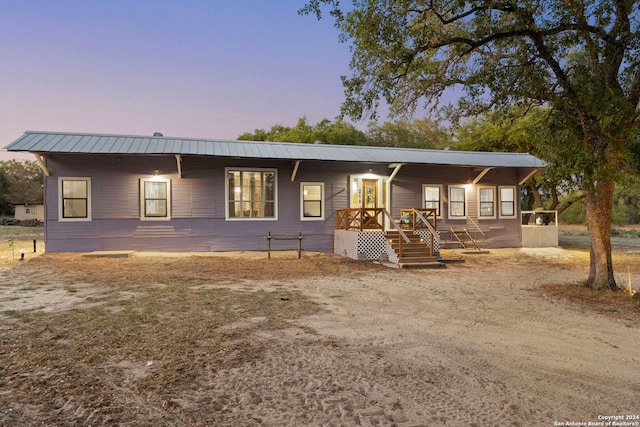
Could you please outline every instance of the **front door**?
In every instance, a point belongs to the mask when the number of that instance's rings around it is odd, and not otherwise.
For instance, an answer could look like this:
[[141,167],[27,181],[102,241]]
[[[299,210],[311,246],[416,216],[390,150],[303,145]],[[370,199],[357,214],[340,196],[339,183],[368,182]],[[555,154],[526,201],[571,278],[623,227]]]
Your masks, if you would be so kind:
[[379,183],[377,179],[362,179],[363,194],[362,203],[362,207],[367,209],[372,208],[378,208],[378,187]]

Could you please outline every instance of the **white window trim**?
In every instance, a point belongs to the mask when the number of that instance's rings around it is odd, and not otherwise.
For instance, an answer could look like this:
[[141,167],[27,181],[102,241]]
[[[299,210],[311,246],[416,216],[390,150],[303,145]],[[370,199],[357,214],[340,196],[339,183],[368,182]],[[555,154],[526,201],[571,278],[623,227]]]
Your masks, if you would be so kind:
[[[499,209],[498,213],[500,219],[513,219],[517,218],[518,212],[518,194],[516,186],[499,186],[498,189],[499,207],[497,208]],[[502,196],[501,190],[506,188],[512,190],[513,194],[513,215],[502,215],[502,201],[501,194]]]
[[[478,219],[481,220],[496,219],[497,211],[498,208],[497,201],[496,186],[491,186],[479,185],[477,188],[477,199]],[[485,216],[481,215],[481,199],[480,195],[481,189],[488,189],[492,190],[493,196],[493,215],[489,216]]]
[[426,201],[425,194],[425,187],[438,187],[439,189],[440,196],[439,205],[439,215],[435,216],[437,217],[435,218],[442,219],[444,215],[443,212],[444,192],[443,185],[439,184],[423,184],[422,187],[422,207],[425,208]]
[[[279,194],[278,173],[276,168],[242,167],[226,167],[224,174],[225,202],[225,221],[278,221],[278,200]],[[274,172],[275,182],[274,213],[274,217],[262,217],[258,218],[254,217],[229,217],[229,193],[228,172],[230,171],[241,171],[264,172]]]
[[[91,177],[58,177],[58,222],[88,222],[92,221],[92,212],[91,189]],[[62,189],[63,181],[87,181],[87,218],[63,218],[63,193]]]
[[[171,179],[167,179],[154,177],[152,178],[141,178],[139,187],[140,211],[140,221],[171,221],[171,213],[172,209],[171,196],[172,191],[171,186]],[[144,182],[165,182],[167,185],[167,216],[163,217],[147,217],[144,215],[145,209]]]
[[[467,219],[467,185],[461,184],[457,185],[448,185],[448,199],[447,203],[448,207],[447,212],[448,210],[448,219],[450,220]],[[453,216],[451,213],[451,190],[454,188],[462,188],[464,191],[464,214],[461,216]]]
[[[324,198],[325,191],[324,182],[300,182],[300,221],[324,221],[325,217],[325,196]],[[304,186],[320,186],[321,190],[320,198],[321,206],[321,217],[304,217],[304,196],[303,192],[304,190]]]

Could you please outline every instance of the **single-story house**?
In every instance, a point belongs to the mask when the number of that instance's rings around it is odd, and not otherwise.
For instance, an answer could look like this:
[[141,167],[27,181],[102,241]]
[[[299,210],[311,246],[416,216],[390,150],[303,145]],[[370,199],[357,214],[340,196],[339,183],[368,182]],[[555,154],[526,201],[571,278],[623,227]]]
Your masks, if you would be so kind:
[[[50,252],[112,250],[199,251],[266,250],[268,235],[283,237],[303,236],[305,250],[341,253],[360,258],[393,257],[394,252],[378,246],[405,242],[405,246],[415,233],[432,251],[442,244],[464,244],[465,235],[487,247],[521,247],[520,185],[547,165],[530,154],[330,145],[166,137],[159,133],[149,136],[46,132],[29,131],[8,146],[6,151],[32,152],[44,172],[46,250]],[[273,239],[274,249],[294,249],[293,242]]]
[[44,204],[40,203],[26,203],[22,204],[14,204],[14,218],[21,221],[28,220],[35,220],[44,221]]

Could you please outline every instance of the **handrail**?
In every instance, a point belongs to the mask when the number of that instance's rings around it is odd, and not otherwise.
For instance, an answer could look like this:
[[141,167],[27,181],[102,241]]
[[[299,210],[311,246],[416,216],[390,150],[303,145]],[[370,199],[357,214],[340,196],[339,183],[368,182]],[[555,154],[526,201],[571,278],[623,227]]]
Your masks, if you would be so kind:
[[486,236],[484,232],[481,229],[478,223],[476,223],[474,219],[472,217],[468,216],[467,218],[469,219],[474,226],[476,230],[480,232],[482,234],[483,238],[486,238]]
[[400,236],[402,236],[405,241],[405,242],[410,243],[411,241],[398,223],[393,218],[387,210],[383,208],[383,213],[389,220],[390,226],[391,224],[393,229],[394,228],[398,230]]
[[436,219],[434,216],[434,225],[431,224],[423,214],[422,212],[416,210],[415,212],[417,217],[425,224],[429,230],[432,237],[434,239],[440,244],[442,244],[442,241],[439,236],[435,228]]

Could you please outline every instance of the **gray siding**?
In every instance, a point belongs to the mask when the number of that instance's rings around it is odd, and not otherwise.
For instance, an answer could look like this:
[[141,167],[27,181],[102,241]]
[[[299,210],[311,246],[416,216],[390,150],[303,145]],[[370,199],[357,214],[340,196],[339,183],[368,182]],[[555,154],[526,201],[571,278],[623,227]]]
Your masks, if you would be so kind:
[[[478,183],[466,192],[466,207],[467,219],[450,219],[448,215],[448,192],[449,186],[459,186],[465,184],[476,176],[478,171],[456,167],[438,166],[405,166],[392,183],[392,207],[391,212],[394,217],[399,217],[400,209],[423,206],[422,184],[442,185],[442,218],[437,219],[437,228],[444,240],[452,241],[451,229],[468,228],[484,247],[521,247],[521,234],[519,200],[519,191],[516,187],[516,217],[500,219],[497,213],[495,219],[479,219],[478,204],[478,186],[490,186],[496,188],[495,210],[499,210],[499,201],[497,196],[498,186],[516,186],[518,181],[518,170],[514,168],[507,168],[495,169],[486,174]],[[478,225],[484,234],[477,232],[471,219]]]
[[[46,250],[52,252],[106,250],[203,251],[266,250],[266,233],[278,235],[304,235],[303,250],[332,252],[336,217],[335,210],[349,207],[349,176],[369,171],[386,177],[392,171],[384,165],[367,164],[355,162],[305,161],[300,163],[295,180],[291,181],[294,164],[291,160],[236,159],[201,156],[182,156],[183,176],[178,177],[175,156],[56,154],[45,159],[51,174],[45,182],[46,213],[45,228]],[[252,168],[273,168],[277,170],[278,220],[225,220],[225,167]],[[402,168],[391,185],[391,214],[398,218],[400,209],[422,206],[422,184],[443,184],[443,219],[439,220],[438,227],[445,239],[449,229],[466,224],[465,220],[447,220],[447,194],[449,185],[462,185],[475,175],[470,168],[430,165],[407,165]],[[92,221],[80,222],[58,221],[58,177],[91,177]],[[162,177],[171,179],[171,221],[144,221],[140,219],[140,180],[150,178],[157,170]],[[486,247],[520,246],[519,214],[515,219],[495,219],[479,221],[487,236]],[[300,221],[300,182],[323,182],[325,187],[325,221]],[[501,168],[489,172],[479,184],[496,186],[517,184],[519,170],[515,168]],[[469,215],[477,217],[477,203],[476,192],[468,193],[467,206]],[[273,249],[295,249],[297,241],[272,241]]]
[[[304,234],[303,249],[317,251],[331,251],[335,224],[335,210],[346,206],[347,175],[343,172],[327,170],[326,165],[308,164],[301,168],[295,181],[291,182],[293,167],[290,161],[235,160],[222,162],[214,158],[183,157],[183,178],[177,176],[175,159],[171,157],[114,156],[60,155],[46,161],[52,175],[47,178],[46,192],[47,208],[46,231],[47,250],[52,252],[126,249],[168,251],[205,251],[266,250],[266,233],[281,235],[296,235],[299,231]],[[225,216],[225,167],[260,168],[276,168],[278,176],[278,220],[246,220],[226,221]],[[58,177],[91,177],[92,222],[58,222]],[[156,169],[163,178],[171,178],[171,221],[140,221],[140,179],[150,177]],[[325,183],[325,221],[300,221],[299,181],[316,181]],[[296,241],[272,241],[273,249],[296,248]]]

